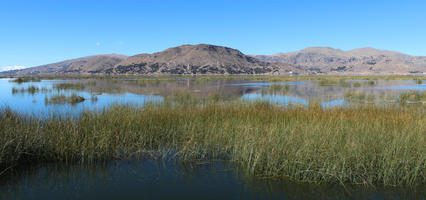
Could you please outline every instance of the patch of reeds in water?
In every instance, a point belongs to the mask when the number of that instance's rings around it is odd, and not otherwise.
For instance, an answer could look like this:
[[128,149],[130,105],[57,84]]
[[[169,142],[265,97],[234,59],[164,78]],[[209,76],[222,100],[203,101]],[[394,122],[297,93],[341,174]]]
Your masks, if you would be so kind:
[[422,84],[423,82],[423,80],[419,78],[415,78],[414,80],[416,84]]
[[83,90],[85,89],[85,85],[82,83],[61,83],[53,85],[53,89],[54,88],[58,90]]
[[376,98],[376,97],[374,94],[370,93],[371,94],[367,94],[364,92],[356,92],[348,90],[344,94],[344,99],[349,103],[374,103]]
[[372,80],[370,80],[366,82],[366,85],[371,86],[372,86],[376,85],[376,81]]
[[34,94],[39,92],[43,92],[46,93],[52,91],[49,89],[44,87],[40,89],[39,87],[35,86],[31,85],[33,86],[29,86],[25,88],[19,88],[13,87],[12,90],[12,94],[25,93]]
[[278,93],[283,94],[287,93],[290,89],[290,85],[286,84],[285,85],[277,84],[273,84],[269,86],[269,92],[272,94],[276,94]]
[[19,77],[14,79],[13,79],[8,82],[12,82],[17,83],[19,84],[27,82],[40,82],[41,80],[40,78],[36,77]]
[[350,87],[351,85],[350,83],[346,82],[346,80],[344,78],[340,79],[333,79],[327,78],[323,78],[318,81],[317,80],[317,85],[322,86],[335,86],[346,87]]
[[355,82],[351,85],[354,87],[361,87],[361,83],[359,82]]
[[426,94],[425,92],[412,90],[413,91],[408,91],[404,93],[399,96],[398,101],[399,104],[405,106],[403,105],[411,104],[426,103]]
[[60,94],[59,95],[55,95],[50,97],[45,97],[45,104],[65,104],[67,103],[72,104],[76,104],[82,102],[86,100],[84,97],[79,96],[75,94],[70,95],[72,96],[67,96]]
[[[145,107],[115,106],[101,112],[87,111],[77,118],[53,117],[43,120],[17,114],[5,108],[0,113],[0,172],[11,166],[40,161],[54,161],[58,162],[106,160],[155,155],[172,155],[184,161],[203,159],[221,159],[230,160],[246,172],[258,176],[291,179],[304,182],[357,184],[374,185],[378,184],[391,185],[416,185],[426,182],[426,113],[421,109],[412,108],[364,106],[352,107],[324,108],[317,104],[313,104],[306,107],[293,106],[284,109],[265,103],[219,103],[198,104],[190,106],[170,103],[146,105]],[[182,101],[189,97],[182,95]]]

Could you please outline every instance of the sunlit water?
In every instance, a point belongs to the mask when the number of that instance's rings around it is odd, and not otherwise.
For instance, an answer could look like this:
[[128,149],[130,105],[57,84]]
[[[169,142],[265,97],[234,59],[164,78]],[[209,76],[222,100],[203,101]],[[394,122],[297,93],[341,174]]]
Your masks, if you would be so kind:
[[[342,106],[352,104],[345,97],[345,93],[351,92],[355,94],[362,93],[368,96],[374,96],[373,103],[385,101],[395,101],[399,95],[409,90],[420,91],[426,91],[426,83],[418,84],[410,80],[376,80],[373,85],[369,85],[363,80],[348,80],[349,85],[341,86],[337,85],[323,86],[314,81],[282,82],[268,82],[244,80],[213,80],[203,81],[187,79],[166,80],[162,81],[148,80],[144,81],[136,80],[43,80],[39,82],[28,82],[19,84],[9,81],[12,79],[0,79],[0,107],[8,107],[17,112],[35,115],[56,114],[71,114],[75,115],[85,110],[101,110],[115,104],[126,104],[142,106],[148,103],[162,103],[164,99],[179,91],[185,91],[196,97],[204,98],[214,93],[227,100],[262,101],[282,105],[294,104],[299,105],[307,105],[311,102],[318,102],[325,107]],[[68,96],[76,94],[85,98],[84,102],[73,104],[47,104],[44,99],[61,94]],[[52,87],[56,84],[65,83],[82,83],[87,86],[82,90],[57,90]],[[20,89],[34,86],[38,88],[44,88],[50,91],[40,91],[33,94],[26,92],[13,93],[12,88]],[[359,82],[358,86],[354,88],[355,82]]]
[[[62,81],[54,80],[44,80],[40,82],[31,82],[19,84],[9,82],[8,80],[0,79],[0,106],[11,108],[11,109],[20,113],[30,114],[36,116],[48,114],[60,114],[58,115],[70,114],[74,115],[80,113],[84,110],[101,110],[115,104],[126,104],[140,106],[148,102],[157,102],[161,103],[163,100],[162,96],[137,94],[124,91],[121,93],[105,93],[96,95],[96,100],[91,100],[92,94],[88,91],[60,90],[52,89],[53,85],[62,82],[71,82],[63,80]],[[68,96],[75,93],[85,98],[84,102],[73,104],[49,104],[45,103],[45,99],[55,95],[62,94]],[[12,88],[14,87],[18,89],[22,88],[26,88],[29,86],[35,86],[39,88],[46,88],[52,91],[47,92],[38,92],[33,94],[26,92],[12,94]]]
[[[183,164],[176,161],[163,161],[144,160],[142,161],[123,161],[89,165],[42,164],[35,166],[26,166],[0,178],[0,199],[168,199],[425,199],[425,187],[409,188],[348,186],[332,185],[299,184],[289,181],[280,181],[246,176],[231,165],[222,162],[206,163],[189,163]],[[375,96],[371,103],[380,103],[384,100],[392,102],[401,94],[410,90],[422,92],[426,90],[426,84],[408,80],[379,80],[369,85],[365,80],[349,80],[347,85],[320,86],[316,81],[281,82],[277,83],[247,80],[198,80],[184,79],[157,81],[125,80],[44,80],[40,82],[14,83],[7,79],[0,79],[0,107],[7,107],[18,112],[35,116],[44,116],[52,114],[65,115],[77,115],[85,110],[103,110],[114,104],[128,104],[142,107],[148,103],[161,103],[178,91],[185,91],[198,98],[205,98],[214,93],[228,101],[263,101],[284,106],[291,104],[300,105],[307,105],[311,102],[318,102],[324,107],[345,106],[350,104],[345,96],[346,92],[362,93],[368,96]],[[76,94],[85,98],[84,102],[73,104],[47,104],[45,99],[58,94],[70,95]],[[85,88],[81,90],[55,90],[53,85],[64,82],[71,83],[85,83]],[[13,93],[11,88],[26,88],[30,86],[48,89],[44,92],[40,91],[33,94],[26,92]]]

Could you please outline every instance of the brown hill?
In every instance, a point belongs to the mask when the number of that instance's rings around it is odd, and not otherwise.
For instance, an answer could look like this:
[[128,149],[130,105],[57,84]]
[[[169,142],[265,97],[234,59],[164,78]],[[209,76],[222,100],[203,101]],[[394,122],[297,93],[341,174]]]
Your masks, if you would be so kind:
[[426,72],[426,57],[416,56],[412,56],[396,52],[371,48],[362,48],[349,51],[344,51],[327,47],[311,47],[299,51],[272,55],[256,55],[255,57],[261,60],[269,62],[278,62],[291,64],[300,69],[303,70],[327,74],[341,73],[348,74],[421,74]]
[[253,57],[245,55],[238,50],[226,47],[204,44],[197,45],[185,45],[167,49],[164,51],[152,54],[141,54],[130,57],[117,64],[114,68],[107,71],[105,73],[114,74],[282,74],[287,73],[292,70],[292,66],[285,64],[277,64],[261,61]]
[[371,48],[363,48],[345,51],[328,47],[311,47],[299,51],[272,55],[262,55],[248,56],[237,50],[227,47],[204,44],[197,45],[185,45],[167,49],[161,52],[150,54],[141,54],[129,57],[115,54],[90,56],[19,70],[4,72],[0,72],[4,74],[27,75],[49,74],[76,75],[96,74],[101,75],[105,74],[114,75],[122,74],[127,75],[151,75],[174,74],[253,74],[276,75],[303,74],[364,74],[368,75],[393,74],[421,74],[426,73],[426,57],[408,55],[396,52]]
[[[90,56],[74,59],[64,61],[35,67],[19,70],[12,71],[13,74],[22,75],[27,75],[50,74],[97,74],[107,69],[114,67],[118,63],[128,57],[124,55],[112,54],[108,54],[106,55],[98,55]],[[6,73],[11,73],[9,72],[3,72]]]

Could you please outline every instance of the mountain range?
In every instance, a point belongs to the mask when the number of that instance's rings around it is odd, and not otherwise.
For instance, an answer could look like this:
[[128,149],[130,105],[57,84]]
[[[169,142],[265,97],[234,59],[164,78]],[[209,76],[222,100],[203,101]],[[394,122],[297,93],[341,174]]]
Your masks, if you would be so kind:
[[397,52],[385,50],[380,50],[368,47],[345,51],[328,47],[311,47],[299,51],[272,55],[255,55],[254,57],[267,62],[278,62],[290,64],[301,70],[327,74],[341,73],[350,74],[416,74],[426,72],[426,56],[412,56]]
[[150,75],[183,74],[222,74],[226,75],[237,74],[291,75],[300,74],[304,75],[327,74],[364,74],[368,75],[403,74],[426,74],[426,56],[412,56],[402,53],[371,48],[363,48],[345,51],[328,47],[311,47],[299,51],[272,55],[246,55],[238,50],[227,47],[205,44],[197,45],[184,45],[167,49],[161,52],[150,54],[140,54],[132,56],[113,54],[97,55],[73,59],[55,63],[13,71],[0,72],[4,74],[21,75]]

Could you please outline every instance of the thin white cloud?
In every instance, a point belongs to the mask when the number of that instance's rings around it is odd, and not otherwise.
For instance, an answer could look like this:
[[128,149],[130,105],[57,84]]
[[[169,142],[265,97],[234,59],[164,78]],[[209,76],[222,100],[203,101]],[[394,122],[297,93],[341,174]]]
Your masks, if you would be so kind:
[[0,72],[14,70],[18,70],[26,68],[25,66],[20,66],[16,65],[18,66],[10,66],[0,67]]
[[102,44],[100,42],[96,42],[96,46],[100,46]]

